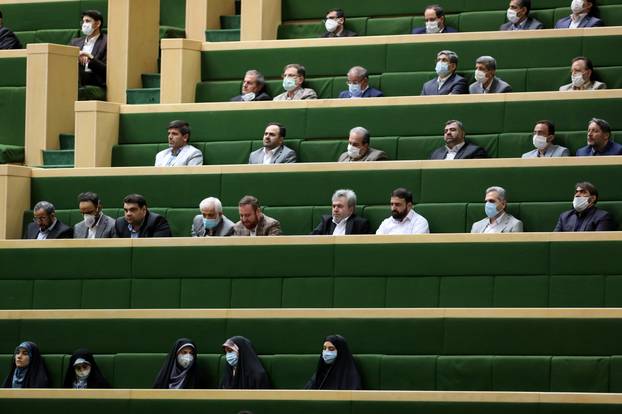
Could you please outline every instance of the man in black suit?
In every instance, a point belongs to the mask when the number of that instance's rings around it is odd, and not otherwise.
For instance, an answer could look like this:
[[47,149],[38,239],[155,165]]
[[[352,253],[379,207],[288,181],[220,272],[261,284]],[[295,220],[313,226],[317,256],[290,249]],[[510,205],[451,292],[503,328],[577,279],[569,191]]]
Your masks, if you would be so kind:
[[443,8],[439,5],[429,5],[424,11],[425,27],[417,27],[412,30],[412,34],[425,34],[448,33],[455,33],[459,31],[451,26],[446,26],[445,13]]
[[323,215],[321,222],[312,232],[313,235],[339,235],[362,234],[370,234],[370,225],[368,220],[364,218],[356,216],[355,212],[356,206],[356,195],[353,190],[345,189],[340,189],[335,192],[332,197],[332,215]]
[[3,26],[3,15],[0,10],[0,50],[9,49],[21,49],[22,46],[19,40],[13,32],[9,29]]
[[472,159],[475,158],[488,158],[486,151],[482,148],[465,140],[465,131],[462,122],[455,120],[451,120],[446,122],[444,130],[444,140],[446,144],[445,146],[439,148],[432,152],[430,159],[435,160]]
[[437,57],[435,69],[438,76],[424,83],[421,93],[422,96],[437,95],[468,94],[468,85],[466,79],[456,73],[458,62],[458,56],[455,52],[448,50],[444,50],[437,53]]
[[80,48],[79,59],[79,78],[80,86],[92,85],[102,87],[106,86],[107,37],[101,30],[103,23],[103,16],[98,10],[87,10],[82,13],[82,23],[81,30],[84,36],[79,38],[75,38],[71,40],[70,45]]
[[580,182],[575,185],[575,193],[573,201],[573,209],[562,213],[559,217],[557,224],[554,230],[556,232],[573,232],[596,231],[613,231],[617,230],[617,226],[610,214],[606,211],[595,207],[598,200],[598,190],[594,185],[588,182]]
[[117,237],[122,238],[140,238],[163,237],[173,237],[168,222],[163,216],[150,212],[147,207],[147,203],[144,197],[139,194],[130,194],[123,199],[124,217],[117,218],[115,226]]
[[35,205],[33,210],[34,214],[33,222],[28,225],[26,233],[24,236],[25,239],[34,239],[39,240],[73,238],[73,229],[66,225],[56,218],[55,209],[54,205],[46,201],[40,201]]

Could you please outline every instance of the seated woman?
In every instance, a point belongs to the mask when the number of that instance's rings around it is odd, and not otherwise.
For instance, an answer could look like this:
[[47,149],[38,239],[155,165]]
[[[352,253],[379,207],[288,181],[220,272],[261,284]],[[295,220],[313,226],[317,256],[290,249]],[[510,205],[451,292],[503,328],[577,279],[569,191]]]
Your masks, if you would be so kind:
[[32,342],[26,341],[19,344],[16,348],[9,372],[3,384],[3,388],[45,388],[49,387],[49,379],[47,369],[36,344]]
[[361,378],[352,355],[349,349],[345,338],[339,335],[329,335],[324,340],[322,353],[320,357],[316,371],[305,386],[305,389],[355,390],[361,389]]
[[272,388],[270,380],[255,351],[250,340],[241,336],[235,336],[228,339],[223,345],[225,356],[227,362],[224,374],[221,380],[220,389],[267,389]]
[[174,344],[166,358],[156,378],[153,388],[160,389],[190,389],[199,388],[198,372],[197,367],[197,350],[196,346],[192,340],[185,338],[180,338]]
[[111,388],[108,382],[104,377],[94,359],[93,355],[86,349],[79,349],[70,357],[69,364],[65,377],[63,387],[76,389],[107,388]]

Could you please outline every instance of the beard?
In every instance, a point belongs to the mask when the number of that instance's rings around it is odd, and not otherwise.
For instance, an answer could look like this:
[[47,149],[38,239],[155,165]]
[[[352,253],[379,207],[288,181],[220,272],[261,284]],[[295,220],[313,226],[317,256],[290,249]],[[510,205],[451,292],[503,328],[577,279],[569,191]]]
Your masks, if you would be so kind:
[[402,212],[401,213],[395,210],[392,210],[391,212],[391,216],[396,220],[401,221],[405,218],[408,213],[407,209]]

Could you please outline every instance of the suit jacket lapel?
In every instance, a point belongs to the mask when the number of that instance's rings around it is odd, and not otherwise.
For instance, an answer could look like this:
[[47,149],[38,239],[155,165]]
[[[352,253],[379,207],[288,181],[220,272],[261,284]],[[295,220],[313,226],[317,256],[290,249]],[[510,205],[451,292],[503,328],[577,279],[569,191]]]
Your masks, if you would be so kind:
[[275,164],[278,160],[280,157],[284,149],[284,147],[285,146],[281,145],[272,158],[272,159],[271,163]]
[[352,232],[354,224],[354,214],[348,218],[348,219],[346,223],[346,229],[345,234],[350,235],[348,234],[352,234]]

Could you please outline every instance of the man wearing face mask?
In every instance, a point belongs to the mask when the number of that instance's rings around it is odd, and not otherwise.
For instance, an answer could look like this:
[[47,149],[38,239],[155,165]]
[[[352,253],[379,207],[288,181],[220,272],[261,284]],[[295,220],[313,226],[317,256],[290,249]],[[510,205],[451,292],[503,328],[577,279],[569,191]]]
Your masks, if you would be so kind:
[[427,82],[422,87],[421,96],[430,95],[466,94],[468,94],[467,80],[456,73],[458,62],[458,56],[455,52],[448,50],[442,50],[437,55],[435,71],[438,77]]
[[622,145],[613,141],[611,134],[611,128],[608,122],[602,119],[596,118],[592,118],[588,124],[587,139],[587,146],[577,149],[576,156],[599,156],[622,155]]
[[523,223],[507,212],[507,206],[506,191],[502,187],[494,186],[487,189],[485,193],[485,204],[484,209],[487,217],[477,222],[472,225],[471,233],[494,233],[523,232]]
[[449,33],[454,33],[459,31],[451,26],[446,26],[445,17],[445,13],[443,9],[440,5],[428,5],[424,11],[425,27],[420,27],[412,29],[412,34],[426,34]]
[[555,127],[553,123],[547,120],[542,120],[537,122],[534,128],[532,140],[535,149],[523,154],[521,158],[560,157],[565,157],[570,155],[568,148],[554,144],[555,134]]
[[244,102],[255,101],[269,101],[273,99],[265,90],[265,79],[262,73],[256,70],[248,70],[245,75],[243,81],[241,94],[232,98],[231,101],[240,101]]
[[598,200],[598,190],[592,183],[586,182],[580,182],[575,185],[575,193],[573,201],[573,209],[562,213],[559,217],[554,232],[572,232],[595,231],[613,231],[617,230],[617,226],[612,217],[607,211],[597,208],[596,204]]
[[387,154],[383,151],[372,148],[369,146],[370,140],[370,136],[369,131],[362,127],[356,127],[351,129],[349,134],[347,151],[341,154],[337,162],[350,162],[373,161],[379,161],[388,160]]
[[430,159],[435,160],[473,159],[480,158],[488,158],[486,150],[472,143],[465,140],[465,131],[462,122],[455,120],[448,120],[445,125],[443,138],[445,142],[445,146],[438,148],[430,154]]
[[332,9],[327,12],[325,20],[325,26],[326,32],[322,36],[323,38],[350,37],[357,36],[356,32],[344,28],[346,18],[343,9]]
[[496,77],[496,60],[490,56],[481,56],[476,61],[475,74],[474,74],[476,81],[469,86],[469,94],[507,93],[512,91],[511,86],[506,82]]
[[355,215],[357,195],[352,190],[346,189],[340,189],[335,192],[332,197],[332,215],[323,215],[320,224],[312,231],[311,235],[339,235],[362,234],[370,234],[370,225],[368,219]]
[[102,204],[98,194],[91,192],[86,192],[79,194],[78,199],[80,212],[83,216],[84,220],[78,223],[74,227],[73,237],[83,239],[110,238],[116,237],[115,223],[114,219],[102,213]]
[[354,66],[349,70],[347,75],[348,83],[348,91],[341,91],[338,97],[341,98],[361,98],[380,97],[384,96],[382,91],[369,86],[369,75],[367,69],[360,66]]
[[571,15],[559,20],[555,23],[555,29],[566,28],[587,28],[604,26],[604,22],[593,15],[596,5],[596,0],[572,0],[570,7],[571,11]]
[[262,213],[258,199],[254,196],[246,195],[239,202],[239,210],[240,220],[234,225],[234,236],[276,236],[281,234],[281,227],[280,222]]
[[536,19],[529,16],[529,14],[531,7],[531,0],[511,0],[507,10],[506,15],[508,22],[504,23],[500,28],[501,31],[528,30],[544,29],[544,25]]
[[84,36],[79,38],[72,39],[70,45],[80,48],[79,59],[79,78],[80,86],[92,85],[102,87],[106,87],[107,36],[101,30],[103,23],[103,16],[98,10],[87,10],[82,13],[82,24],[81,29]]
[[317,93],[312,89],[302,87],[305,80],[306,70],[303,65],[295,64],[286,65],[282,76],[283,80],[282,85],[285,91],[284,93],[277,95],[274,99],[275,101],[284,100],[294,100],[317,99]]
[[428,222],[424,217],[416,213],[413,209],[413,196],[412,192],[404,188],[397,188],[392,192],[390,200],[391,213],[391,217],[385,218],[375,233],[381,235],[402,234],[425,234],[430,232]]
[[564,85],[559,88],[560,91],[571,91],[590,90],[605,89],[607,88],[606,84],[595,80],[593,80],[594,70],[592,61],[586,57],[580,56],[573,59],[571,63],[571,83]]
[[36,203],[33,209],[34,218],[32,223],[28,225],[24,239],[31,239],[42,240],[51,239],[73,238],[73,229],[60,221],[56,216],[55,208],[53,204],[46,201],[41,201]]
[[263,147],[253,152],[249,155],[249,164],[262,164],[266,165],[270,164],[291,163],[295,163],[297,159],[295,151],[283,144],[283,141],[286,135],[286,128],[278,122],[271,122],[266,127],[263,137]]
[[226,217],[223,213],[222,205],[219,199],[214,197],[208,197],[201,201],[199,206],[201,214],[194,216],[191,232],[192,237],[230,236],[233,235],[234,227],[234,223]]

